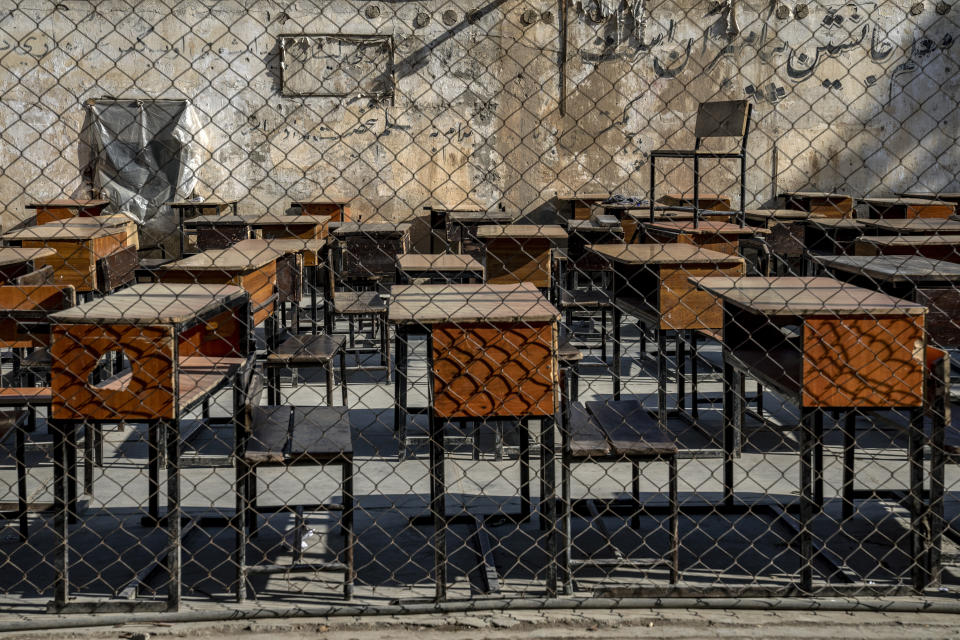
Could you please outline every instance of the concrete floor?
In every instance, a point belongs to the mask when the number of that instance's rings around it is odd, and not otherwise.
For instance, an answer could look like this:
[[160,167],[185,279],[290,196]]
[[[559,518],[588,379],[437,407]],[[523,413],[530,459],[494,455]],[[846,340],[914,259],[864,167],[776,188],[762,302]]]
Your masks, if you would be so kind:
[[[393,387],[378,370],[348,374],[354,433],[358,536],[356,600],[368,603],[404,602],[433,595],[431,528],[410,523],[410,517],[426,512],[428,497],[426,441],[414,440],[404,461],[399,461],[392,414]],[[95,492],[79,522],[71,528],[72,590],[80,599],[112,597],[164,553],[165,530],[140,525],[147,506],[146,433],[140,424],[107,431],[104,466],[95,470]],[[682,583],[687,586],[783,586],[794,580],[800,564],[786,512],[761,507],[732,514],[707,508],[680,517]],[[882,585],[908,577],[906,512],[895,503],[878,499],[859,501],[856,517],[841,526],[838,496],[841,476],[839,434],[828,422],[826,440],[826,507],[814,525],[816,536],[854,581]],[[799,471],[794,430],[797,411],[767,392],[764,405],[771,423],[748,422],[743,454],[736,462],[737,496],[742,502],[781,506],[796,500]],[[496,460],[493,424],[482,432],[480,460],[475,460],[468,442],[454,446],[447,463],[448,511],[482,515],[515,512],[519,506],[515,427],[505,426],[506,457]],[[54,539],[48,517],[33,515],[29,541],[20,544],[13,522],[0,529],[0,610],[16,615],[39,613],[52,595],[54,573],[49,557]],[[232,513],[234,471],[226,457],[232,446],[231,428],[202,428],[185,445],[182,490],[188,516]],[[501,596],[544,596],[545,540],[535,517],[519,526],[505,519],[487,519],[484,526]],[[183,540],[184,608],[234,607],[233,533],[223,528],[197,528]],[[645,515],[636,530],[620,515],[607,511],[599,518],[574,518],[574,557],[658,559],[667,551],[666,519]],[[901,419],[888,414],[881,421],[859,419],[856,485],[860,488],[903,489],[908,479]],[[279,575],[252,580],[258,606],[336,603],[340,600],[339,574]],[[338,489],[339,468],[299,467],[288,473],[265,469],[260,476],[261,504],[330,499]],[[449,526],[451,598],[479,597],[487,591],[475,527],[467,523]],[[720,497],[721,464],[719,458],[687,458],[680,462],[680,495],[683,506],[717,505]],[[592,464],[575,468],[572,496],[606,499],[627,497],[630,484],[630,465]],[[576,572],[575,595],[588,596],[610,588],[666,584],[667,573],[659,568],[583,569]],[[700,430],[674,419],[669,425],[684,449],[716,449],[720,430],[719,376],[705,376],[700,390],[717,401],[702,405]],[[629,326],[623,333],[626,346],[624,397],[638,397],[649,407],[656,406],[654,358],[639,356],[637,331]],[[247,554],[277,563],[290,562],[290,515],[280,514],[260,519],[261,530]],[[334,560],[342,545],[333,513],[308,514],[307,559]],[[30,493],[36,502],[50,501],[51,464],[42,444],[46,437],[42,423],[30,455]],[[607,369],[594,354],[584,363],[580,400],[609,399],[612,387]],[[321,373],[301,371],[307,380],[294,387],[286,380],[283,389],[288,404],[311,405],[325,400]],[[666,464],[652,463],[641,467],[641,500],[652,506],[665,504]],[[11,452],[0,449],[0,502],[15,499]],[[166,583],[164,571],[155,571],[139,589],[142,597],[162,597]],[[422,347],[411,350],[411,378],[426,382]],[[948,494],[948,518],[960,516],[959,494]],[[225,415],[231,399],[224,393],[217,397],[213,415]],[[719,364],[719,347],[706,344],[701,355]],[[947,469],[947,490],[960,488],[955,467]],[[834,570],[822,557],[816,564],[820,579]],[[410,404],[423,404],[424,383],[410,395]],[[958,550],[947,540],[945,561],[951,565]],[[412,433],[425,433],[422,419]]]

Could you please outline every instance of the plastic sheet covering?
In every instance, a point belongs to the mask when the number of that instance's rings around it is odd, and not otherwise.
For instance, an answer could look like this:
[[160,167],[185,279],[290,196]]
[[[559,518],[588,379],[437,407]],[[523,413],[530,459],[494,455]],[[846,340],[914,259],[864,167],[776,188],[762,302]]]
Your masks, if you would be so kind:
[[191,194],[197,182],[196,173],[202,161],[203,139],[200,122],[193,107],[185,100],[125,100],[106,99],[89,101],[87,123],[84,129],[88,154],[87,169],[93,187],[112,202],[114,208],[128,212],[143,228],[149,238],[162,238],[175,230],[176,222],[167,202]]

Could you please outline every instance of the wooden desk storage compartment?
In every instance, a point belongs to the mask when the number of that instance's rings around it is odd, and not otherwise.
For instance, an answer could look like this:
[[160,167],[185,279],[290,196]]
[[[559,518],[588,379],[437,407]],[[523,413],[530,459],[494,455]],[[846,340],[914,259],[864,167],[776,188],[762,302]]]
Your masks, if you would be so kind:
[[[55,315],[51,341],[53,402],[52,418],[69,420],[78,419],[130,421],[173,420],[179,418],[179,411],[225,378],[223,364],[236,365],[246,357],[249,332],[247,296],[236,287],[163,285],[136,285],[110,297],[110,308],[106,314],[89,310],[92,302]],[[102,356],[119,348],[130,362],[130,370],[98,384],[93,384],[90,379]],[[204,293],[199,314],[191,291]]]
[[556,373],[554,354],[556,348],[555,323],[537,322],[525,323],[477,323],[435,325],[432,334],[434,385],[434,407],[436,415],[449,418],[535,416],[554,416],[554,384]]
[[567,233],[557,225],[492,225],[482,227],[477,230],[477,237],[485,246],[484,266],[488,284],[515,284],[519,282],[529,282],[540,288],[548,288],[551,284],[551,250],[558,240],[566,239]]
[[848,218],[853,216],[854,202],[852,196],[836,193],[812,192],[788,192],[780,195],[784,202],[784,208],[820,214],[828,218]]

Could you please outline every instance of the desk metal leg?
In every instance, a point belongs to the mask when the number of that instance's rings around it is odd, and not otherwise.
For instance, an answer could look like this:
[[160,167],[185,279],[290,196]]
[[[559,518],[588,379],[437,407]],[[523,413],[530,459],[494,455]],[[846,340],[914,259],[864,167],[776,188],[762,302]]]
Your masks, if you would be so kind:
[[815,412],[814,426],[814,445],[813,454],[814,476],[814,500],[816,505],[817,512],[822,512],[824,504],[824,444],[823,440],[824,424],[824,410],[819,410]]
[[676,398],[678,412],[682,415],[685,413],[686,403],[686,347],[684,331],[676,331],[676,353],[677,399]]
[[407,342],[408,336],[407,332],[397,326],[395,333],[396,372],[394,380],[395,388],[394,399],[395,397],[394,418],[395,432],[398,440],[399,460],[404,460],[406,452],[406,435],[407,419],[406,406],[407,394],[408,346]]
[[430,509],[434,526],[435,573],[436,589],[435,597],[438,602],[446,599],[447,576],[446,571],[446,533],[444,456],[443,435],[443,427],[444,421],[435,417],[431,408],[429,413],[430,429]]
[[77,463],[77,432],[76,425],[72,423],[67,429],[65,435],[65,453],[67,468],[67,489],[68,511],[68,520],[69,524],[76,524],[78,521],[78,495],[79,469]]
[[800,578],[800,590],[805,593],[812,593],[813,579],[813,553],[812,526],[814,511],[813,488],[813,472],[812,465],[815,425],[817,409],[802,409],[800,428],[800,530],[799,534],[801,563]]
[[842,521],[849,520],[853,515],[855,507],[854,499],[855,489],[854,479],[855,475],[856,421],[856,410],[848,410],[845,414],[843,420],[843,469],[842,492]]
[[[657,387],[658,401],[658,421],[661,429],[666,429],[668,416],[667,403],[667,362],[666,358],[667,346],[667,340],[666,331],[659,327],[655,329],[657,341],[657,377],[658,383]],[[617,396],[616,400],[620,400]]]
[[691,365],[690,383],[691,391],[691,416],[696,423],[699,423],[698,377],[698,334],[696,330],[690,330],[688,333],[690,343]]
[[181,595],[181,559],[180,472],[179,460],[180,456],[180,437],[179,420],[175,421],[163,421],[163,426],[167,449],[167,490],[168,504],[167,517],[168,539],[167,566],[169,578],[168,588],[167,607],[170,612],[179,610]]
[[909,411],[908,451],[910,470],[910,488],[908,497],[911,525],[910,538],[911,576],[914,590],[921,593],[929,583],[930,579],[927,563],[929,557],[926,546],[926,538],[923,525],[925,511],[923,503],[924,483],[924,409],[916,408]]
[[734,468],[734,462],[735,450],[734,445],[736,422],[740,413],[738,408],[736,383],[739,377],[735,370],[727,361],[725,355],[723,369],[723,398],[722,407],[723,411],[722,428],[723,458],[723,501],[726,506],[732,506],[733,502]]
[[929,519],[930,543],[928,563],[931,585],[936,586],[941,583],[941,555],[943,531],[945,527],[944,504],[945,461],[944,444],[947,408],[941,394],[941,398],[933,404],[934,416],[932,422],[930,448],[930,470]]
[[161,423],[152,420],[148,425],[148,516],[155,522],[159,521],[160,467],[161,448],[160,439]]
[[67,473],[64,430],[74,427],[68,423],[48,419],[48,425],[53,439],[54,497],[55,563],[56,575],[54,594],[54,606],[59,609],[66,605],[69,597],[69,556],[67,504],[66,497],[66,477]]
[[557,591],[558,564],[557,559],[557,526],[555,436],[555,419],[551,417],[542,417],[541,422],[540,452],[541,458],[541,481],[543,489],[541,496],[541,518],[546,518],[546,544],[549,557],[546,576],[546,583],[547,597],[556,597]]

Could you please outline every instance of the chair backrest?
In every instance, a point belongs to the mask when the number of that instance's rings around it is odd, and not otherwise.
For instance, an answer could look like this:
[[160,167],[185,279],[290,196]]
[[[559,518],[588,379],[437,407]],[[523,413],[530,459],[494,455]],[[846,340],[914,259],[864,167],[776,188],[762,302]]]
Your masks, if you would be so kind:
[[286,254],[277,261],[277,293],[279,302],[298,302],[302,299],[303,279],[303,259],[301,254],[295,253]]
[[746,137],[748,132],[752,107],[750,102],[743,100],[729,101],[703,103],[699,106],[695,126],[695,135],[698,140],[705,138],[722,137]]
[[97,261],[98,289],[101,293],[109,293],[129,284],[135,283],[135,271],[139,264],[139,256],[137,248],[132,246],[128,246],[118,250],[111,254],[102,258]]
[[53,284],[54,278],[54,269],[52,265],[46,265],[44,267],[17,277],[14,281],[14,285],[19,286],[35,286]]
[[242,417],[244,430],[249,433],[252,425],[252,416],[254,409],[260,405],[264,388],[264,379],[262,374],[251,364],[244,372],[242,383],[243,387],[243,410]]
[[396,256],[409,252],[409,235],[392,232],[379,232],[375,231],[343,238],[339,240],[340,261],[341,271],[339,275],[342,280],[351,281],[363,281],[367,280],[383,282],[392,281],[396,274]]

